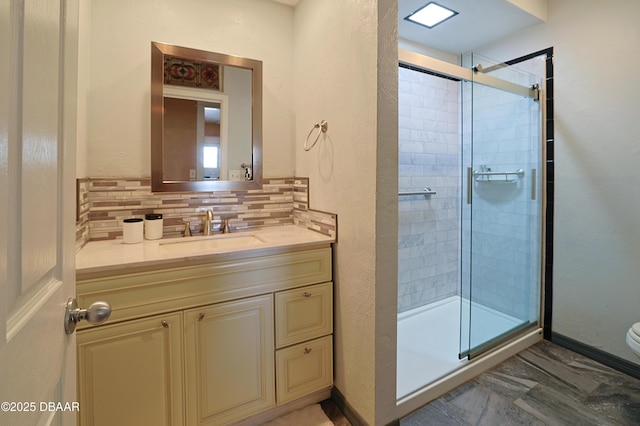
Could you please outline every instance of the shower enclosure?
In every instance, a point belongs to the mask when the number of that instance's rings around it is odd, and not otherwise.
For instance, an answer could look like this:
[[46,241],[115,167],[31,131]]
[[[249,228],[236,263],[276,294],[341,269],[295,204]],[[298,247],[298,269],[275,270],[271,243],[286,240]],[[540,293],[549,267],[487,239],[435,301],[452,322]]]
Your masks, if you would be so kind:
[[539,87],[544,77],[544,62],[531,60],[516,67],[495,63],[471,53],[463,58],[463,68],[400,49],[399,78],[399,224],[397,396],[399,400],[421,391],[473,362],[491,354],[494,349],[540,326],[542,221],[542,116]]

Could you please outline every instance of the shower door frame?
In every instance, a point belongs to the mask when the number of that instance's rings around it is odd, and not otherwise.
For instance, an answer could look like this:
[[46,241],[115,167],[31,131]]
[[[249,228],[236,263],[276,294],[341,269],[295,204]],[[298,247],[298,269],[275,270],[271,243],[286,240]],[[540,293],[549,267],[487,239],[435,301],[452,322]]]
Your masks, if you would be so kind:
[[[416,391],[397,400],[398,416],[402,415],[418,408],[425,403],[453,389],[474,377],[481,372],[492,367],[514,355],[520,351],[542,340],[545,309],[545,288],[546,224],[547,201],[546,196],[546,168],[543,163],[547,157],[545,144],[546,136],[546,126],[541,125],[540,137],[541,150],[540,187],[540,225],[541,229],[540,242],[540,268],[539,296],[540,300],[537,327],[522,330],[519,334],[511,335],[467,364],[436,381]],[[425,71],[431,71],[438,75],[488,86],[534,99],[540,101],[541,124],[546,122],[546,106],[544,89],[524,87],[486,74],[476,73],[472,70],[447,62],[404,49],[398,48],[398,55],[399,64],[411,68],[415,68]]]
[[485,74],[480,73],[476,73],[471,69],[466,68],[407,50],[398,48],[399,63],[409,66],[416,66],[426,70],[430,70],[436,72],[441,75],[484,85],[537,100],[541,99],[541,90],[523,86]]

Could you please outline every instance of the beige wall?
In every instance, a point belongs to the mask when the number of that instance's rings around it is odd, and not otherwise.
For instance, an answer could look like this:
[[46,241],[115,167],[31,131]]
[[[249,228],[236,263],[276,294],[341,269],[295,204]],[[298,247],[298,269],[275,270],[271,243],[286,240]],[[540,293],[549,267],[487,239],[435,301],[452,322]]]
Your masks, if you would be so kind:
[[78,61],[77,84],[77,111],[76,174],[77,177],[84,177],[88,176],[87,165],[88,167],[87,144],[88,118],[88,97],[90,46],[90,42],[91,36],[90,32],[91,6],[91,1],[84,1],[79,2],[78,13]]
[[640,110],[638,102],[640,91],[633,77],[640,66],[640,28],[637,21],[640,14],[640,2],[617,0],[604,2],[577,0],[548,0],[548,22],[480,51],[496,59],[503,60],[549,47],[554,46],[555,96],[555,189],[553,307],[553,331],[635,363],[639,361],[625,343],[625,333],[632,323],[640,321],[640,221]]
[[204,1],[190,0],[173,1],[167,0],[82,0],[81,5],[81,58],[79,84],[81,88],[80,99],[78,170],[78,177],[127,176],[150,176],[149,128],[150,124],[149,96],[150,74],[150,42],[155,41],[263,60],[263,112],[264,176],[269,177],[292,176],[294,171],[292,77],[293,8],[274,2],[262,0],[210,0]]
[[[385,424],[394,418],[395,400],[395,331],[397,255],[397,39],[395,35],[397,23],[396,1],[302,0],[295,9],[294,62],[296,129],[296,175],[310,176],[310,201],[314,208],[338,213],[338,243],[335,247],[335,277],[336,281],[335,384],[353,408],[370,424]],[[327,119],[328,131],[311,151],[304,151],[303,142],[314,124]]]
[[[303,0],[294,8],[264,0],[158,2],[154,1],[92,0],[90,24],[86,30],[91,39],[86,56],[91,67],[87,87],[87,129],[86,154],[78,159],[88,177],[149,175],[148,130],[149,45],[152,40],[250,57],[264,61],[264,98],[265,176],[310,176],[310,201],[313,208],[339,214],[339,240],[335,250],[336,306],[335,337],[335,384],[351,406],[370,424],[385,424],[395,418],[395,364],[397,245],[397,3],[393,0]],[[301,146],[313,124],[326,118],[330,129],[314,149],[306,153]]]

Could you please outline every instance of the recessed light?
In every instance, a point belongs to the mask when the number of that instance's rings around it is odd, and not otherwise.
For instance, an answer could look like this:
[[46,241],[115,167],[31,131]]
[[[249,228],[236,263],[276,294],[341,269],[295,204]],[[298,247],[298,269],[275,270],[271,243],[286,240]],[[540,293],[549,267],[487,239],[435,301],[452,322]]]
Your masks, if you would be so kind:
[[403,19],[419,24],[428,28],[432,28],[441,23],[453,17],[459,13],[434,2],[430,2]]

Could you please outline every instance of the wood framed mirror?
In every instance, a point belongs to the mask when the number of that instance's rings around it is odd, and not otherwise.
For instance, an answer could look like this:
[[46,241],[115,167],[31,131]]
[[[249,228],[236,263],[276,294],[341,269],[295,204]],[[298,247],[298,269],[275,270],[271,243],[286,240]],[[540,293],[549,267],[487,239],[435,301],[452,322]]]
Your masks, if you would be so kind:
[[151,42],[151,192],[201,192],[258,189],[262,187],[262,61],[155,42]]

